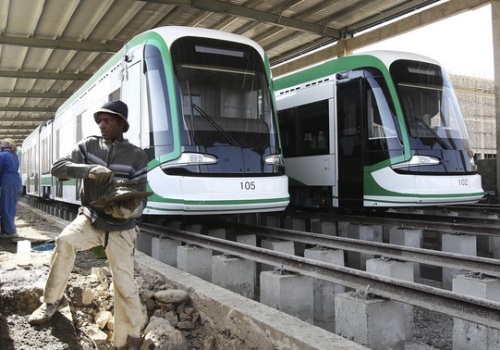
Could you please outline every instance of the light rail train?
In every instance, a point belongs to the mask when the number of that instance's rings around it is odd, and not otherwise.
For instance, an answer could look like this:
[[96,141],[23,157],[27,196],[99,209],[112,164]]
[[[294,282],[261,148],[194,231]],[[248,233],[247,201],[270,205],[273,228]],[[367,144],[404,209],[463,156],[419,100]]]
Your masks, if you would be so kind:
[[386,51],[378,51],[339,58],[274,79],[274,84],[286,173],[289,178],[291,205],[315,208],[361,208],[431,206],[478,202],[484,195],[480,177],[477,173],[464,122],[450,79],[444,69],[434,60],[414,54]]
[[262,48],[251,40],[241,36],[213,30],[184,27],[162,27],[139,34],[114,55],[70,98],[57,111],[53,119],[38,128],[24,140],[22,148],[21,172],[25,194],[79,205],[81,180],[59,181],[50,174],[51,164],[58,158],[67,154],[79,140],[91,135],[100,135],[100,131],[93,118],[93,113],[107,101],[121,99],[128,104],[130,130],[124,135],[129,141],[143,148],[148,156],[148,191],[153,192],[143,213],[153,215],[193,215],[277,211],[286,208],[289,201],[288,180],[284,173],[269,63]]

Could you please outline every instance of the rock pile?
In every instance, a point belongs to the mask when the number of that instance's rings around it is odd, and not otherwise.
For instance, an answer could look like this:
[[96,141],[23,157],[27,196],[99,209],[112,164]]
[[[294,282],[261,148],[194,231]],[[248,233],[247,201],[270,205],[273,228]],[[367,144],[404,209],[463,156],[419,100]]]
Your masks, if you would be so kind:
[[[140,295],[143,305],[142,326],[144,337],[143,349],[163,349],[176,350],[199,349],[210,349],[214,347],[214,339],[205,337],[203,326],[206,320],[191,304],[188,293],[182,290],[175,289],[154,276],[140,276],[135,279],[140,291]],[[78,281],[71,281],[67,290],[71,303],[71,313],[76,327],[92,341],[98,349],[108,349],[114,328],[113,307],[113,286],[110,272],[108,267],[93,267],[90,276],[78,276]]]

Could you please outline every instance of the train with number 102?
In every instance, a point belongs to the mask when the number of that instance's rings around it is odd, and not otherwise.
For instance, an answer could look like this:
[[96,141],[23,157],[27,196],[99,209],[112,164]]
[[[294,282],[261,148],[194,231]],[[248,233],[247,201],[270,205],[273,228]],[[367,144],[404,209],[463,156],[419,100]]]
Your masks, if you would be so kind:
[[129,141],[143,148],[148,156],[148,191],[152,191],[144,215],[187,215],[241,213],[275,211],[283,210],[289,204],[288,181],[284,171],[269,64],[263,49],[253,41],[242,36],[214,30],[173,26],[153,29],[133,37],[119,52],[115,54],[77,91],[59,107],[53,119],[38,128],[25,139],[22,145],[21,173],[24,189],[27,195],[79,205],[81,180],[59,181],[50,174],[51,164],[58,158],[68,153],[80,139],[92,135],[100,135],[100,131],[93,118],[93,112],[107,101],[121,99],[128,104],[130,130],[124,135]]
[[469,143],[464,121],[449,77],[443,68],[434,60],[415,54],[387,51],[375,51],[334,59],[275,79],[274,84],[286,173],[289,178],[291,205],[315,208],[337,208],[354,209],[448,205],[478,202],[484,194]]

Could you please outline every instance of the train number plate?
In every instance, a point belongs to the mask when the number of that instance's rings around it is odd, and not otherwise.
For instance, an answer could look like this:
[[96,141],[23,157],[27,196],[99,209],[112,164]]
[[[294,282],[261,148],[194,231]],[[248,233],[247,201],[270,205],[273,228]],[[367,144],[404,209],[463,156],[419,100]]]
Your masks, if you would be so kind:
[[254,181],[241,181],[240,184],[240,190],[245,191],[252,191],[256,189],[256,185]]

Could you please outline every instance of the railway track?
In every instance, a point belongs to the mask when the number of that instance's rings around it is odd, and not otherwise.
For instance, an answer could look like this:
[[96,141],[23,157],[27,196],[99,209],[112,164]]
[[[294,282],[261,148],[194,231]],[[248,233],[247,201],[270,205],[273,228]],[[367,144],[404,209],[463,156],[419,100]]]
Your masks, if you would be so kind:
[[[491,327],[500,328],[500,303],[476,298],[429,286],[381,276],[350,268],[252,246],[184,230],[167,228],[158,225],[142,224],[141,231],[150,235],[173,239],[189,244],[199,246],[260,263],[268,264],[284,270],[305,275],[339,284],[357,290],[364,290],[375,295],[431,310]],[[362,247],[363,243],[337,237],[318,237],[323,235],[318,235],[290,230],[265,228],[253,225],[230,224],[230,229],[242,232],[251,232],[268,236],[276,236],[281,233],[280,238],[293,240],[299,242],[305,242],[314,237],[314,243],[324,243],[323,246],[338,247],[344,249],[353,249],[355,245]],[[437,259],[432,262],[440,266],[471,267],[469,264],[500,276],[498,269],[500,262],[494,259],[467,258],[467,263],[459,264],[461,258],[448,254],[435,252],[442,259]],[[388,247],[384,250],[383,245],[367,244],[363,248],[358,248],[357,251],[369,252],[408,251],[403,247]],[[404,256],[410,261],[422,261],[416,258],[418,252],[413,256]],[[350,243],[345,245],[339,244],[327,244],[334,241]],[[398,256],[403,257],[403,253]]]

